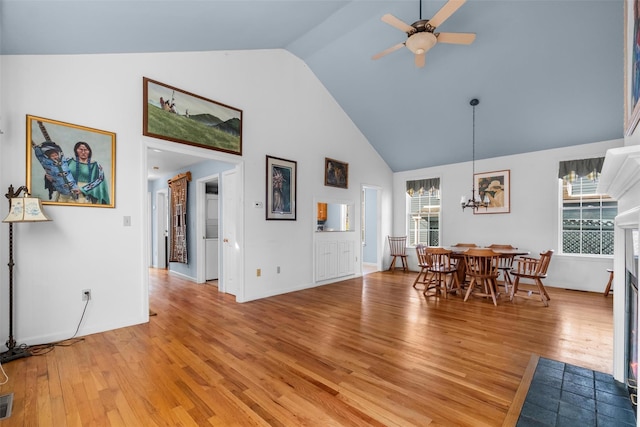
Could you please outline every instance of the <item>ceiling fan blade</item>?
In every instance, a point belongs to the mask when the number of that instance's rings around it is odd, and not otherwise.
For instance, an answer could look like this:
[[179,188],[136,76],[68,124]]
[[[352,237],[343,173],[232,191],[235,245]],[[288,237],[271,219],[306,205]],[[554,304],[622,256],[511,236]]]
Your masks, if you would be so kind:
[[421,53],[423,54],[416,54],[415,57],[415,65],[419,68],[421,68],[425,66],[426,57],[426,53]]
[[400,43],[387,49],[372,56],[372,60],[376,60],[403,47],[406,43]]
[[438,33],[436,34],[438,42],[442,43],[461,44],[466,44],[466,45],[470,44],[474,41],[476,37],[476,33]]
[[429,20],[429,24],[434,27],[438,27],[452,15],[459,8],[464,4],[466,0],[450,0]]
[[413,33],[417,30],[415,28],[407,24],[394,16],[390,14],[386,14],[382,16],[381,20],[386,23],[397,28],[402,31],[406,33]]

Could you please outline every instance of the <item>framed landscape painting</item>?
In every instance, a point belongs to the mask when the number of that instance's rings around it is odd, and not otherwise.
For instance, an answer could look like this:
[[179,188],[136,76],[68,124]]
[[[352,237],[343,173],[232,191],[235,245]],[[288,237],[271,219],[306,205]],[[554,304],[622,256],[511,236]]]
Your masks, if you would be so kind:
[[143,82],[143,135],[238,155],[242,155],[242,110],[217,102],[183,90],[144,77]]
[[33,196],[41,199],[43,204],[111,208],[115,207],[115,133],[34,116],[27,115],[27,186]]
[[266,156],[266,220],[296,220],[296,198],[297,176],[297,162],[270,156]]
[[480,200],[484,200],[486,196],[490,202],[488,208],[479,208],[474,210],[474,214],[510,213],[510,170],[504,170],[498,171],[474,174],[474,178],[475,188],[477,188]]

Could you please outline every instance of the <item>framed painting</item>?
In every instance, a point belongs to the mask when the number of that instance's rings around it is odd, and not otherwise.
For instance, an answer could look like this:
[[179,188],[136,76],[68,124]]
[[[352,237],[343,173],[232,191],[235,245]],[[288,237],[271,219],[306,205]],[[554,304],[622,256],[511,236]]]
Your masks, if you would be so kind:
[[334,159],[329,158],[325,158],[325,164],[324,185],[329,186],[347,189],[348,187],[348,164]]
[[242,110],[211,100],[189,92],[143,77],[143,134],[152,137],[229,153],[238,155],[242,155]]
[[475,189],[477,187],[479,199],[484,200],[486,195],[489,202],[488,208],[481,208],[474,210],[474,214],[483,214],[506,213],[510,213],[510,170],[498,171],[474,174]]
[[640,31],[640,0],[625,0],[625,36],[624,40],[625,92],[625,135],[632,135],[637,126],[640,119]]
[[266,220],[296,220],[296,197],[297,175],[297,162],[270,156],[266,156]]
[[111,208],[115,207],[115,133],[39,117],[27,115],[27,185],[32,195],[41,199],[43,204]]

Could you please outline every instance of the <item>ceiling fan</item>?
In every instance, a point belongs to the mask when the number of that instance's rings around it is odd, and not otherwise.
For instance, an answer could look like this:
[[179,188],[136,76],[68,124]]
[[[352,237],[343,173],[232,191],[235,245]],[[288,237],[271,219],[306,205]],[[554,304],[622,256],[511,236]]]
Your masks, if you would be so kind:
[[406,41],[391,47],[373,56],[371,59],[376,60],[405,46],[415,54],[415,66],[424,68],[426,52],[428,51],[439,42],[443,43],[458,44],[471,44],[475,39],[475,33],[443,33],[435,32],[436,29],[464,4],[466,0],[450,0],[429,20],[422,19],[422,0],[420,0],[420,20],[409,25],[390,14],[386,14],[380,19],[384,22],[405,32],[408,37]]

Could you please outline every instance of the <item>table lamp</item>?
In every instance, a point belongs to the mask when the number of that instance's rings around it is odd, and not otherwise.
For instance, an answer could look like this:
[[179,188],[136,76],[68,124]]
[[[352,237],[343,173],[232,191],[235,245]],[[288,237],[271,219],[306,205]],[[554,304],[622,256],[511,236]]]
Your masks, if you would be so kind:
[[[4,363],[13,360],[25,357],[32,356],[27,348],[21,347],[16,348],[16,342],[14,338],[13,331],[14,286],[13,279],[14,258],[13,257],[13,223],[51,221],[43,212],[41,202],[39,198],[31,197],[26,186],[21,186],[15,192],[12,185],[8,187],[8,192],[5,196],[9,201],[10,206],[9,213],[3,221],[9,223],[9,332],[9,336],[6,345],[8,349],[6,352],[0,353],[0,363]],[[23,197],[19,197],[22,192]]]

